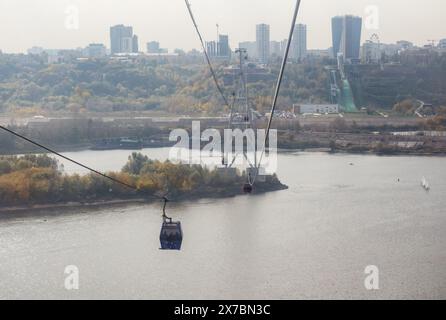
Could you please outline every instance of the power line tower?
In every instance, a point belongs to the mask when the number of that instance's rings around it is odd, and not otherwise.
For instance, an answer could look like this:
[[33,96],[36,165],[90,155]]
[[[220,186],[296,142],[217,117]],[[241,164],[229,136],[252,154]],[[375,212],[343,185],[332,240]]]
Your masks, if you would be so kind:
[[239,69],[235,77],[236,90],[234,90],[233,95],[233,105],[231,109],[230,120],[230,127],[233,129],[239,128],[245,130],[252,124],[251,121],[249,102],[248,93],[247,80],[246,63],[247,57],[247,53],[246,49],[236,49],[236,53],[239,57]]

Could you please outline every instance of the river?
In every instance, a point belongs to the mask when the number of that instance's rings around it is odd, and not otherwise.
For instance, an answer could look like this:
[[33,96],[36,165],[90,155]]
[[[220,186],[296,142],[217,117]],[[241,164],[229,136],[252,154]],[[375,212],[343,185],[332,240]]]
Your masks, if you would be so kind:
[[[335,299],[365,299],[446,298],[446,159],[439,157],[381,157],[369,155],[333,155],[322,153],[279,154],[278,176],[288,186],[288,190],[261,195],[241,196],[229,199],[205,200],[170,205],[169,211],[173,217],[182,221],[185,235],[182,252],[159,251],[160,204],[126,206],[95,209],[75,209],[5,217],[0,220],[0,299],[7,299],[86,299],[90,298],[109,299]],[[65,154],[102,170],[119,170],[126,161],[130,151],[82,151]],[[66,290],[64,269],[73,264],[79,269],[79,290]],[[379,269],[379,290],[367,290],[364,284],[366,267],[372,265]],[[166,159],[169,149],[150,149],[142,151],[152,158]],[[424,175],[433,188],[426,193],[419,184]],[[65,172],[83,172],[65,162]]]

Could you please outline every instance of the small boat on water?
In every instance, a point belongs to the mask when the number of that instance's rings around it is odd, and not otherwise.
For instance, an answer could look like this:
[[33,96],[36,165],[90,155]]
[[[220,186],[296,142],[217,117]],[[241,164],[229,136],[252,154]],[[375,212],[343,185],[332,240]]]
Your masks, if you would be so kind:
[[421,186],[427,191],[431,190],[430,189],[430,185],[429,183],[425,177],[423,177],[421,182]]

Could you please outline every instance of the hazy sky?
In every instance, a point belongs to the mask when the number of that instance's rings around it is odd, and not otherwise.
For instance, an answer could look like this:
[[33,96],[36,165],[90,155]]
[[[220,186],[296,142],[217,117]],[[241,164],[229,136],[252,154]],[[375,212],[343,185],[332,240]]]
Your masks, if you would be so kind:
[[[23,52],[34,45],[49,48],[68,48],[83,47],[92,42],[101,42],[109,46],[109,26],[116,24],[132,25],[140,41],[140,50],[144,50],[146,41],[159,40],[162,47],[190,49],[200,47],[198,42],[183,0],[0,0],[0,49],[5,52]],[[423,45],[429,40],[438,40],[446,37],[446,0],[303,0],[298,21],[308,25],[308,48],[327,48],[331,46],[331,31],[330,18],[335,15],[344,14],[353,14],[367,17],[366,8],[371,5],[379,8],[379,30],[363,30],[363,40],[369,38],[371,34],[378,33],[382,42],[393,42],[404,39]],[[200,27],[207,40],[216,38],[216,22],[220,25],[221,33],[229,33],[232,48],[238,47],[239,41],[255,39],[255,24],[264,22],[271,25],[271,40],[280,40],[286,38],[291,20],[292,10],[295,4],[295,0],[191,0],[194,12]],[[67,9],[75,7],[79,12],[79,29],[66,29]]]

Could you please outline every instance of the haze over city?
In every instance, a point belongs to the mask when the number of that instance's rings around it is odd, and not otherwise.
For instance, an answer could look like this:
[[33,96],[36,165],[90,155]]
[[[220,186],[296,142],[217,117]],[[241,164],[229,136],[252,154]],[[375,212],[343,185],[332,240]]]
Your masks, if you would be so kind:
[[[153,40],[160,41],[162,46],[172,51],[176,48],[187,50],[200,47],[187,14],[183,0],[168,1],[154,0],[143,2],[135,0],[122,1],[112,0],[98,0],[94,1],[80,0],[2,0],[0,4],[0,20],[7,29],[3,29],[0,49],[4,52],[24,52],[32,46],[40,46],[53,49],[84,47],[89,43],[103,43],[109,46],[109,26],[118,24],[132,25],[142,44]],[[446,3],[441,0],[428,0],[421,2],[413,0],[374,1],[362,0],[353,1],[345,0],[336,1],[322,0],[315,0],[302,3],[299,21],[308,25],[308,49],[325,49],[331,46],[331,17],[342,14],[352,14],[367,18],[366,7],[375,5],[379,10],[379,30],[370,30],[363,28],[362,41],[366,40],[374,33],[378,33],[383,43],[392,43],[402,39],[411,41],[420,46],[428,43],[428,40],[438,40],[444,38],[444,30],[440,27],[443,23],[443,14],[446,10]],[[229,34],[231,47],[235,49],[240,41],[255,40],[255,25],[259,23],[271,24],[271,40],[281,40],[286,38],[295,1],[283,0],[268,1],[264,0],[255,1],[255,12],[252,1],[220,0],[192,0],[192,5],[197,19],[206,39],[211,40],[216,38],[216,23],[220,24],[220,33]],[[77,8],[79,12],[79,28],[74,30],[64,27],[71,8]]]

